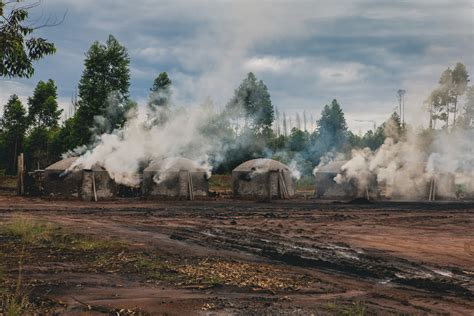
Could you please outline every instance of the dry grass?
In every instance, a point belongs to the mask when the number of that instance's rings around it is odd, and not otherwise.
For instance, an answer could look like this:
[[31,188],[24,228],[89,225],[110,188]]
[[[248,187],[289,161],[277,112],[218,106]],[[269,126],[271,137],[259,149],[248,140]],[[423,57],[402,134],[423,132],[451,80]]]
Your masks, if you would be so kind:
[[209,180],[209,188],[211,191],[222,190],[232,190],[232,176],[230,175],[212,175],[212,176]]
[[[14,265],[10,259],[10,271],[17,271],[15,276],[7,274],[6,267],[0,267],[0,315],[23,315],[28,314],[33,308],[29,298],[29,292],[31,285],[25,283],[23,272],[25,262],[30,261],[34,253],[48,249],[61,253],[66,249],[74,252],[78,254],[92,253],[114,249],[115,252],[123,246],[120,242],[94,238],[77,234],[71,234],[54,224],[39,221],[27,216],[15,215],[10,222],[0,226],[0,234],[9,238],[9,243],[13,243],[9,253],[9,257],[19,259],[15,270]],[[8,262],[3,258],[0,252],[0,263]]]
[[0,189],[2,189],[15,190],[17,185],[17,178],[16,176],[12,176],[2,175],[0,172]]
[[35,221],[29,217],[21,216],[15,216],[11,222],[2,227],[4,232],[11,236],[19,238],[23,242],[27,244],[35,244],[51,240],[55,227],[55,226],[50,223],[42,223]]
[[332,301],[334,302],[329,302],[323,307],[327,312],[332,315],[351,316],[364,316],[368,314],[367,307],[363,303],[359,301],[348,302],[340,303],[342,302]]
[[307,285],[307,281],[302,278],[299,279],[286,276],[284,271],[265,264],[254,264],[216,260],[204,260],[196,264],[183,265],[176,268],[178,272],[186,275],[193,280],[204,283],[209,281],[229,285],[241,287],[249,287],[255,289],[260,289],[274,291],[289,290],[293,291]]

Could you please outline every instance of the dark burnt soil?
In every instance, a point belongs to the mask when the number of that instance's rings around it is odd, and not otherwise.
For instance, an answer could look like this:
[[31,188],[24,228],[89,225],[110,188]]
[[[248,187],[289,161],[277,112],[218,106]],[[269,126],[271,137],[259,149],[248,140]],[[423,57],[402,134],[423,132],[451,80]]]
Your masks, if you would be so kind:
[[[77,314],[89,309],[95,313],[119,311],[123,314],[206,314],[210,313],[237,314],[380,314],[403,313],[423,314],[442,313],[465,315],[474,311],[474,203],[417,203],[413,202],[323,203],[307,200],[261,202],[224,200],[186,202],[129,200],[95,203],[0,197],[0,222],[7,223],[19,215],[39,221],[53,223],[61,232],[61,243],[29,245],[23,273],[32,308],[44,311]],[[0,257],[9,278],[9,286],[14,287],[21,243],[13,237],[3,234],[0,238]],[[71,238],[102,241],[94,247],[77,248],[63,243]]]

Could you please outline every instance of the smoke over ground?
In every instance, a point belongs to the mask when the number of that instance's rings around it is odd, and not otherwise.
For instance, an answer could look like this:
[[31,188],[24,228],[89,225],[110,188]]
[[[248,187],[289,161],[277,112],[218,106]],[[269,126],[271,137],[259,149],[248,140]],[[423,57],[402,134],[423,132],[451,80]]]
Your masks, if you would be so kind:
[[[474,136],[474,130],[456,129],[452,131],[443,130],[437,131],[433,130],[421,132],[408,128],[402,133],[397,133],[393,123],[388,122],[386,129],[387,138],[381,147],[374,151],[367,148],[352,151],[346,163],[341,168],[341,172],[333,179],[339,184],[351,182],[355,184],[359,195],[365,194],[367,189],[374,191],[374,185],[379,194],[388,198],[405,199],[419,199],[428,198],[430,182],[435,178],[437,194],[445,197],[452,198],[459,194],[470,196],[474,196],[474,146],[472,140]],[[334,160],[343,160],[343,155],[338,154],[329,159],[323,159],[321,164],[314,169],[315,173],[323,166]]]
[[[123,128],[117,129],[110,133],[105,133],[96,137],[96,142],[79,157],[71,169],[90,168],[96,164],[105,168],[113,179],[118,183],[130,186],[138,186],[140,182],[137,174],[151,163],[170,157],[186,157],[196,162],[210,174],[211,168],[209,161],[209,152],[216,152],[219,144],[214,137],[208,137],[203,133],[203,129],[215,115],[211,110],[204,107],[200,107],[185,109],[178,109],[171,112],[168,108],[164,107],[151,112],[141,113],[135,109],[128,112],[127,119]],[[157,118],[166,114],[167,119],[157,124],[152,123]]]
[[[229,113],[216,111],[209,102],[199,106],[183,108],[175,106],[145,106],[133,108],[127,112],[124,126],[110,131],[102,132],[113,125],[108,121],[115,121],[107,115],[95,119],[96,125],[92,130],[96,132],[95,140],[91,146],[81,146],[66,154],[66,156],[80,156],[68,171],[83,169],[89,169],[94,165],[98,165],[104,168],[115,182],[132,187],[137,187],[141,181],[139,174],[148,166],[180,157],[188,158],[194,162],[210,176],[213,169],[221,163],[231,158],[230,156],[241,148],[250,148],[255,141],[253,135],[243,132],[238,135],[238,142],[235,141],[237,133],[235,126],[230,125]],[[294,161],[289,166],[294,177],[299,179],[300,173]],[[114,98],[110,98],[109,102],[113,102],[108,108],[124,108]],[[266,150],[263,156],[267,156]],[[164,179],[155,179],[159,181]]]

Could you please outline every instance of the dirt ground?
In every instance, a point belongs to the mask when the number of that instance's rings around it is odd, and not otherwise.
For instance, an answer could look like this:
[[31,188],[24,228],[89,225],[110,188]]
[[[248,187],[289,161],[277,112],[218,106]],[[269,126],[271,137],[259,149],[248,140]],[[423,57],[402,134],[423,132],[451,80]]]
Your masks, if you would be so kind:
[[54,229],[46,241],[24,245],[18,238],[0,230],[0,256],[6,276],[5,287],[15,288],[19,273],[30,303],[28,309],[45,312],[77,315],[86,313],[153,314],[186,315],[197,314],[289,314],[294,315],[435,314],[472,315],[474,311],[474,203],[444,203],[376,202],[368,204],[324,202],[309,199],[265,202],[241,201],[226,199],[207,201],[150,201],[131,199],[94,203],[75,201],[56,201],[0,195],[0,225],[7,225],[17,218],[27,218],[39,223],[53,223]]

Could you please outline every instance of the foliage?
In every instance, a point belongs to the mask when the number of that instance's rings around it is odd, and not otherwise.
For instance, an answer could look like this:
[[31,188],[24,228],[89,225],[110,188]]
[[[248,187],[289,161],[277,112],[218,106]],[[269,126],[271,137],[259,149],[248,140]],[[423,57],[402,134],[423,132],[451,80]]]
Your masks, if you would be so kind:
[[274,118],[274,109],[268,89],[261,79],[259,81],[251,71],[236,90],[235,89],[234,95],[227,105],[226,109],[238,117],[244,116],[246,126],[258,132],[263,132],[264,129],[271,128]]
[[13,4],[21,1],[6,1],[0,0],[0,16],[4,17],[0,22],[0,77],[31,77],[34,73],[33,62],[43,58],[44,56],[52,54],[56,52],[54,44],[49,42],[45,39],[38,37],[32,37],[30,36],[36,29],[26,23],[29,14],[29,10],[38,4],[19,6],[14,6],[10,9],[8,4]]
[[465,66],[461,63],[457,63],[453,71],[449,67],[441,74],[439,81],[439,85],[430,95],[427,101],[430,114],[430,128],[435,128],[436,121],[439,120],[445,123],[444,127],[448,129],[450,122],[450,114],[453,113],[453,125],[456,125],[456,117],[458,110],[457,104],[459,97],[463,95],[466,91],[469,80],[469,76]]
[[69,137],[72,143],[68,149],[89,143],[92,135],[91,128],[94,127],[95,117],[102,116],[110,123],[107,128],[109,131],[121,125],[125,120],[125,111],[121,111],[119,116],[114,111],[110,111],[110,102],[109,98],[112,94],[114,105],[128,104],[130,80],[129,58],[127,50],[124,46],[122,46],[111,34],[105,44],[94,42],[86,54],[85,64],[85,68],[79,83],[79,95],[78,108],[73,121],[72,135]]
[[59,120],[63,110],[58,108],[57,95],[57,88],[53,80],[49,79],[47,82],[39,81],[33,92],[33,96],[28,98],[28,116],[29,130],[25,145],[26,152],[26,159],[27,167],[32,169],[43,168],[59,158],[59,155],[54,153],[50,150],[51,143],[54,142],[54,137],[57,136],[59,129]]
[[33,93],[33,96],[28,98],[28,116],[31,126],[42,128],[53,128],[58,126],[58,123],[63,110],[58,108],[57,97],[57,88],[53,80],[49,79],[47,82],[39,81]]
[[172,82],[169,78],[167,72],[161,72],[155,79],[152,87],[150,90],[150,97],[149,106],[153,109],[154,107],[168,105],[171,95],[171,86]]
[[12,95],[4,108],[3,116],[0,120],[0,147],[2,150],[0,154],[1,161],[0,162],[3,166],[10,174],[15,173],[17,155],[22,151],[24,142],[25,134],[27,127],[27,119],[26,110],[23,106],[17,95]]
[[466,91],[466,101],[463,110],[463,116],[460,125],[465,128],[474,128],[474,86],[470,86]]
[[46,167],[55,161],[59,160],[59,156],[53,152],[50,148],[55,140],[54,139],[58,132],[58,128],[51,128],[51,129],[40,127],[35,127],[30,131],[25,143],[25,147],[26,161],[28,169],[32,170],[37,169],[41,169]]
[[314,136],[313,134],[312,154],[313,156],[320,157],[329,152],[334,151],[341,151],[346,144],[348,134],[347,131],[347,126],[343,111],[337,100],[333,100],[330,105],[325,105],[321,114],[321,118],[317,121],[318,129]]

